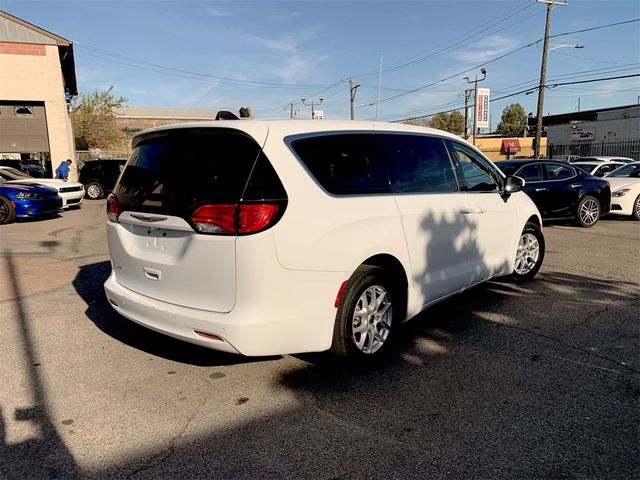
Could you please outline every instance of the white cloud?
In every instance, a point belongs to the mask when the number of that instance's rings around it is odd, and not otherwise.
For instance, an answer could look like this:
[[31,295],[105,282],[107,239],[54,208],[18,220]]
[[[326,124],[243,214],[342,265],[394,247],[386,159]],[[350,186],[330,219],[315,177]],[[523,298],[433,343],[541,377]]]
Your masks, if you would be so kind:
[[499,56],[520,46],[520,44],[517,38],[500,35],[493,35],[473,44],[466,49],[457,51],[451,54],[453,58],[465,62],[481,63]]

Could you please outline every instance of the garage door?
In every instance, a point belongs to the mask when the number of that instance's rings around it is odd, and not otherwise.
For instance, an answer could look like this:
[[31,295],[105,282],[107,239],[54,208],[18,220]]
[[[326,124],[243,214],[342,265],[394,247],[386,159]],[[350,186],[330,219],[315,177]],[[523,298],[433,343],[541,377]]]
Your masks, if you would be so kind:
[[49,145],[45,108],[43,102],[13,102],[1,101],[0,106],[0,153],[41,152],[49,152]]

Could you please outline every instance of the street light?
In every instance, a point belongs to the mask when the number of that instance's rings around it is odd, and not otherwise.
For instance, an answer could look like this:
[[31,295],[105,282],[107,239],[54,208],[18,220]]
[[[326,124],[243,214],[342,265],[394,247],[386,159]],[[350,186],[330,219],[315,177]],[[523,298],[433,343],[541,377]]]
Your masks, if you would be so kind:
[[568,47],[569,48],[573,48],[580,49],[585,48],[583,44],[578,43],[576,44],[559,44],[551,45],[551,48],[548,49],[548,53],[549,52],[555,49]]
[[478,79],[477,74],[474,80],[472,80],[468,77],[464,77],[465,81],[466,79],[468,83],[474,83],[474,110],[473,133],[473,142],[474,146],[476,142],[477,124],[477,83],[486,79],[486,68],[481,68],[481,72],[483,76],[482,78]]
[[314,103],[312,100],[311,103],[306,103],[307,98],[303,95],[301,98],[303,105],[307,106],[311,105],[311,118],[314,119],[314,106],[316,105],[320,105],[323,103],[324,97],[322,96],[319,97],[319,103]]

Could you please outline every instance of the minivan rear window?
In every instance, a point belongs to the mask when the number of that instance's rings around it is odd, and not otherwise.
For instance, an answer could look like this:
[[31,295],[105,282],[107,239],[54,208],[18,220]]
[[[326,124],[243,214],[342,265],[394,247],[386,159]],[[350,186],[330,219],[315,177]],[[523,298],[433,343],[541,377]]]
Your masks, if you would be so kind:
[[249,136],[233,129],[177,129],[158,132],[142,137],[135,145],[129,162],[114,192],[123,210],[130,209],[187,217],[192,209],[201,203],[237,203],[243,201],[286,200],[286,193],[271,164],[261,151],[261,147]]

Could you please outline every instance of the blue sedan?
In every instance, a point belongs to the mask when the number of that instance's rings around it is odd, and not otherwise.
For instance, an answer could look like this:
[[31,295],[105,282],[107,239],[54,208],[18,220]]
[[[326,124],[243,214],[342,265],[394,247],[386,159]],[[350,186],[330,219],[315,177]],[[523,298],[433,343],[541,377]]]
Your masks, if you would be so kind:
[[36,184],[7,183],[0,179],[0,224],[5,224],[10,223],[17,218],[23,218],[36,217],[57,212],[62,211],[62,199],[58,194],[56,189]]
[[580,227],[591,227],[596,224],[601,216],[609,213],[611,202],[611,191],[609,182],[605,179],[589,175],[583,170],[565,162],[543,159],[527,159],[525,160],[510,160],[500,161],[495,164],[507,175],[514,175],[522,178],[526,181],[523,191],[529,195],[539,209],[543,219],[560,219],[573,218]]

